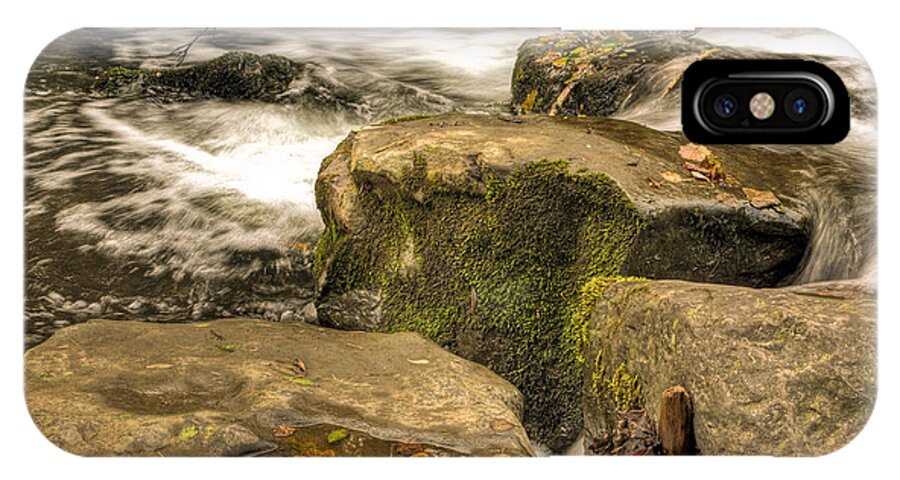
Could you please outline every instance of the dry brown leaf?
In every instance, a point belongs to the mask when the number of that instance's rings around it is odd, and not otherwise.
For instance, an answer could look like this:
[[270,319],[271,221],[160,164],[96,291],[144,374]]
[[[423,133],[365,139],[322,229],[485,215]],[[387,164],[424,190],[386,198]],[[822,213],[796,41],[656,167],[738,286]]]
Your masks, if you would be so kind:
[[742,190],[752,206],[758,209],[762,209],[781,205],[781,202],[773,192],[768,190],[757,190],[744,187]]
[[660,188],[661,186],[660,182],[648,177],[646,180],[648,181],[649,185],[653,188]]
[[273,431],[274,437],[289,437],[295,432],[295,428],[291,427],[286,424],[282,423],[275,427]]
[[713,154],[707,147],[690,143],[692,144],[682,145],[679,149],[679,154],[683,159],[698,163],[703,161],[708,156]]
[[307,370],[305,363],[299,358],[295,358],[292,366],[296,373],[300,378],[305,377]]
[[672,183],[678,183],[689,180],[676,173],[667,171],[662,173],[661,171],[660,176],[665,180]]

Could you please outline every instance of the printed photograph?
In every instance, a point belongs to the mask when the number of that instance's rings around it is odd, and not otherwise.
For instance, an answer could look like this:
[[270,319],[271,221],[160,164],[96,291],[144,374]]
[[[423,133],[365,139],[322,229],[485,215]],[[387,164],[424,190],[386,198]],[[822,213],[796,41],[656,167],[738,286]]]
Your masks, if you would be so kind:
[[[841,449],[863,429],[876,394],[876,91],[869,69],[855,49],[821,30],[570,31],[541,29],[197,29],[78,29],[53,40],[31,66],[24,92],[25,250],[24,349],[26,405],[37,428],[57,447],[80,456],[371,456],[730,455],[819,456]],[[850,94],[852,121],[848,138],[834,145],[699,145],[681,134],[681,77],[690,64],[705,59],[803,59],[822,63],[840,76]]]

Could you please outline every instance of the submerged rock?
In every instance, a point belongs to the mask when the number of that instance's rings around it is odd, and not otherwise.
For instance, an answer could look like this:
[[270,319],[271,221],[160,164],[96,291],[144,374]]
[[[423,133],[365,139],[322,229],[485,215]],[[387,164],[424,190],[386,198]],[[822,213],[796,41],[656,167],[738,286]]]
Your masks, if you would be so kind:
[[250,100],[297,104],[330,112],[341,111],[345,113],[364,114],[367,107],[359,95],[333,78],[320,66],[313,63],[299,63],[278,55],[260,55],[248,52],[234,51],[203,63],[183,67],[163,68],[135,68],[124,66],[111,67],[101,73],[91,87],[94,92],[107,96],[138,95],[168,101],[184,101],[211,98],[230,100]]
[[876,381],[875,294],[867,285],[854,282],[821,283],[777,289],[761,289],[671,281],[636,281],[611,284],[591,302],[585,374],[585,444],[589,447],[614,432],[621,411],[644,407],[654,422],[658,421],[661,395],[665,389],[681,384],[693,398],[694,426],[697,446],[703,455],[756,455],[799,456],[822,455],[839,449],[853,439],[865,424],[874,405]]
[[27,405],[36,424],[46,437],[64,450],[81,455],[176,456],[247,455],[533,455],[521,423],[522,395],[511,385],[483,367],[454,356],[414,333],[378,334],[330,330],[298,323],[273,324],[250,319],[229,319],[200,324],[154,324],[138,322],[95,320],[59,331],[52,338],[25,353]]
[[[792,172],[806,161],[801,155],[784,155],[748,147],[713,148],[723,181],[691,179],[680,151],[687,142],[677,135],[659,132],[628,122],[597,118],[567,119],[542,116],[510,117],[445,115],[367,127],[351,135],[323,162],[315,189],[326,229],[316,249],[317,307],[319,321],[325,326],[380,331],[417,331],[466,358],[485,364],[520,388],[526,398],[525,423],[530,435],[556,451],[573,441],[581,429],[581,379],[580,336],[571,319],[582,290],[591,279],[632,275],[760,286],[778,285],[791,275],[806,250],[805,212],[795,196],[802,182]],[[777,208],[754,208],[738,185],[771,190],[782,200]]]

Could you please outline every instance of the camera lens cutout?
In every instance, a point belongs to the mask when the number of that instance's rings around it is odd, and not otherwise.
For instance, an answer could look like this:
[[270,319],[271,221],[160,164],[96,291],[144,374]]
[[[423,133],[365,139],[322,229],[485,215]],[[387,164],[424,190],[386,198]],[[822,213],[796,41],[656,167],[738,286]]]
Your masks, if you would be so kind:
[[819,115],[819,100],[817,95],[812,91],[806,88],[800,88],[792,91],[787,94],[784,99],[784,111],[786,116],[792,121],[798,123],[808,123],[816,119]]
[[849,97],[846,87],[836,73],[822,64],[804,60],[717,60],[706,59],[694,62],[684,71],[681,81],[682,101],[681,118],[684,135],[696,143],[774,143],[778,144],[807,143],[836,143],[846,136],[850,126]]
[[727,93],[718,96],[715,100],[713,106],[714,106],[714,110],[718,116],[725,119],[730,118],[735,114],[738,108],[738,104],[736,98],[732,95]]

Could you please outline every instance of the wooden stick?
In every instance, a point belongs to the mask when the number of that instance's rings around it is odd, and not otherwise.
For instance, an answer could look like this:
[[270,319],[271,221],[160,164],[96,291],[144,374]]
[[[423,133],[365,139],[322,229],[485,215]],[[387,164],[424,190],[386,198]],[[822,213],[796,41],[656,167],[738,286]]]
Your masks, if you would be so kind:
[[696,453],[696,443],[693,428],[693,411],[690,397],[684,388],[680,386],[675,386],[663,391],[660,407],[658,432],[661,445],[669,455],[691,455]]

